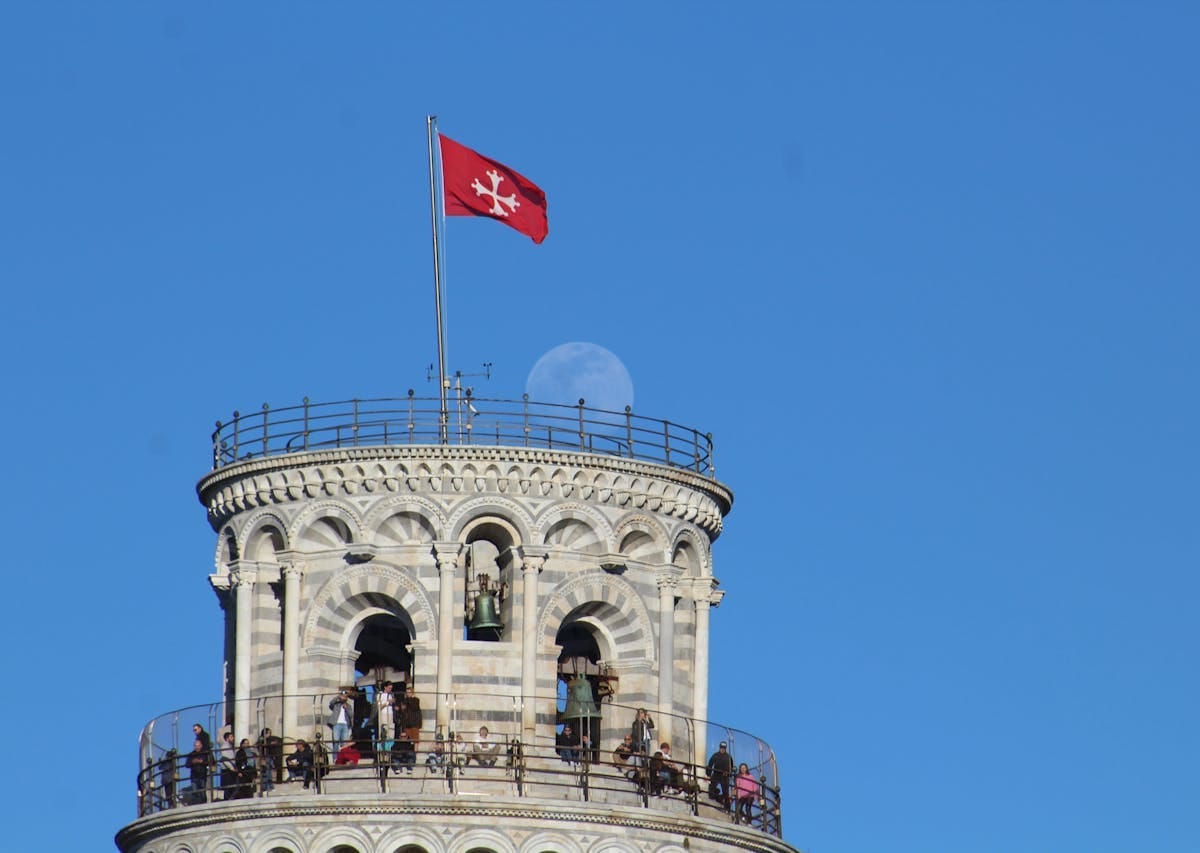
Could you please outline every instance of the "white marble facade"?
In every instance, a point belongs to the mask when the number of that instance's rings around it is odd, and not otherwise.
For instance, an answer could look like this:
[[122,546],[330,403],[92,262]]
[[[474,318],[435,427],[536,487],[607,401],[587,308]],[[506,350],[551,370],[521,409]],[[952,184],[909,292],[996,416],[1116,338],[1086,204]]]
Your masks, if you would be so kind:
[[[323,727],[323,703],[301,697],[324,696],[355,680],[359,636],[373,617],[402,628],[424,714],[422,735],[487,722],[494,731],[532,743],[554,739],[560,631],[572,628],[590,635],[617,687],[612,700],[623,708],[642,705],[658,716],[660,738],[670,738],[672,719],[690,718],[691,762],[704,763],[710,610],[722,597],[712,570],[711,547],[733,502],[731,491],[714,479],[665,465],[579,452],[477,446],[380,446],[301,453],[238,461],[209,473],[196,487],[217,537],[213,585],[225,615],[224,698],[233,711],[234,736],[254,738],[264,720],[286,738],[307,737]],[[787,852],[792,848],[767,833],[692,816],[629,807],[490,795],[479,800],[448,795],[401,799],[363,794],[223,802],[150,814],[120,831],[117,845],[127,853],[235,853],[328,851],[563,853],[744,849]],[[464,608],[474,576],[484,570],[508,591],[500,609],[505,631],[495,643],[464,638]],[[631,723],[625,712],[605,716],[600,744],[611,744]]]
[[[253,697],[329,693],[354,680],[357,636],[369,616],[388,613],[410,636],[415,688],[424,698],[427,730],[444,730],[454,721],[497,720],[512,728],[513,705],[521,705],[520,733],[528,739],[552,736],[559,629],[576,622],[598,643],[603,663],[620,680],[615,702],[659,709],[669,736],[670,714],[706,719],[708,609],[721,598],[712,572],[710,548],[733,498],[723,485],[689,471],[607,456],[501,447],[377,447],[272,457],[229,465],[210,474],[197,487],[218,537],[213,583],[226,615],[225,697],[233,704],[235,736],[252,737],[258,721]],[[498,643],[463,638],[468,578],[480,570],[467,557],[473,543],[485,543],[494,559],[488,571],[509,590],[501,608],[506,630]],[[313,730],[320,708],[312,703],[284,701],[274,726],[291,738]]]

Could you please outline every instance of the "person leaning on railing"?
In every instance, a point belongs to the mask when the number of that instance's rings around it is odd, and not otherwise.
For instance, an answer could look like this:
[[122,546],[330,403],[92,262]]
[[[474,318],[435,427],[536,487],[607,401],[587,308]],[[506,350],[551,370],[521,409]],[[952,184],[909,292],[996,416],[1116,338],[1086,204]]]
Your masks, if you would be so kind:
[[304,789],[309,788],[313,780],[313,764],[314,760],[313,753],[305,740],[301,739],[296,742],[295,751],[285,760],[289,775],[289,781],[302,778]]
[[634,751],[632,745],[632,737],[631,733],[626,733],[621,741],[613,751],[613,765],[621,771],[629,781],[636,783],[640,781],[640,771],[637,765]]

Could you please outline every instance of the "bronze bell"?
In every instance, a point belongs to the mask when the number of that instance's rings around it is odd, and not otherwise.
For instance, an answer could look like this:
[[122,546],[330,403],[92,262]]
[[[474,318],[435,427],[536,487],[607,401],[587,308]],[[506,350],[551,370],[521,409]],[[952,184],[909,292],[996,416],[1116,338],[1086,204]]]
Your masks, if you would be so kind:
[[468,624],[468,630],[473,632],[485,629],[491,629],[499,632],[503,632],[504,624],[500,621],[495,594],[485,591],[476,596],[472,615]]
[[587,678],[577,674],[568,684],[568,692],[565,708],[561,714],[561,718],[565,720],[586,718],[591,719],[600,718],[602,715],[594,700],[591,685]]

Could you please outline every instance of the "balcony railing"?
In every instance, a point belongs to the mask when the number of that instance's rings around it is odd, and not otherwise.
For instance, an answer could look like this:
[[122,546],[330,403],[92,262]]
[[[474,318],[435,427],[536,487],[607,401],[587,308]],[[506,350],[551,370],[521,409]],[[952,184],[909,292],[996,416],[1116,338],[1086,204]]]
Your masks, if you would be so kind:
[[[330,742],[330,727],[310,724],[311,738],[267,736],[271,722],[278,719],[284,696],[255,698],[256,741],[227,747],[220,740],[227,707],[222,703],[172,711],[148,723],[141,736],[137,790],[139,816],[211,803],[287,795],[320,796],[332,793],[370,794],[385,797],[484,795],[517,798],[550,798],[648,809],[745,824],[781,838],[782,828],[778,768],[768,743],[733,728],[673,715],[660,715],[660,725],[669,719],[673,748],[664,760],[657,738],[647,752],[633,748],[628,755],[618,748],[637,709],[603,703],[601,719],[572,721],[586,731],[577,744],[546,735],[522,742],[519,735],[522,702],[514,700],[511,720],[490,711],[484,724],[468,713],[453,720],[445,738],[423,728],[418,740],[381,740],[367,718],[357,721],[350,736],[351,751]],[[331,694],[294,697],[310,719],[324,719]],[[693,758],[720,752],[722,742],[735,770],[729,776]],[[194,726],[213,733],[211,749],[196,748]],[[461,694],[450,697],[450,708],[464,708],[472,697]],[[481,724],[490,728],[489,740],[482,745],[476,732]],[[740,784],[736,776],[741,764],[746,766]],[[555,699],[538,699],[549,708]],[[694,748],[702,736],[706,749]]]
[[582,400],[576,405],[536,403],[525,397],[519,401],[477,398],[465,393],[450,401],[448,415],[443,423],[439,398],[416,397],[411,390],[406,398],[356,399],[331,403],[312,403],[306,397],[301,405],[273,409],[265,403],[260,410],[248,413],[234,412],[231,421],[217,421],[212,437],[214,470],[238,461],[315,450],[400,445],[504,446],[581,452],[641,460],[689,470],[714,479],[712,436],[668,421],[637,416],[627,406],[624,412],[587,408]]

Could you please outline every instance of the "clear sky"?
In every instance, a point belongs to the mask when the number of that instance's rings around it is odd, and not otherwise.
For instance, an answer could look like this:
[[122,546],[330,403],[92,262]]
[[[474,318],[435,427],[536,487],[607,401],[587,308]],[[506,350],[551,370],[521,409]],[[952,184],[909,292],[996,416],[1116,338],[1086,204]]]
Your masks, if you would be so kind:
[[0,12],[0,217],[6,618],[2,626],[10,759],[1,777],[8,849],[110,849],[112,832],[133,818],[136,732],[150,716],[219,697],[222,617],[207,582],[216,543],[193,489],[210,464],[209,431],[235,409],[434,392],[424,370],[436,358],[424,116],[437,112],[444,133],[525,173],[548,193],[550,234],[543,246],[489,220],[453,219],[446,230],[450,368],[495,367],[477,394],[516,398],[537,359],[562,342],[589,341],[615,352],[633,379],[637,412],[713,432],[718,475],[737,496],[714,559],[726,598],[713,616],[712,717],[770,740],[781,764],[787,841],[811,853],[1200,850],[1198,476],[1200,5],[1132,2],[318,3],[53,2],[8,4]]

